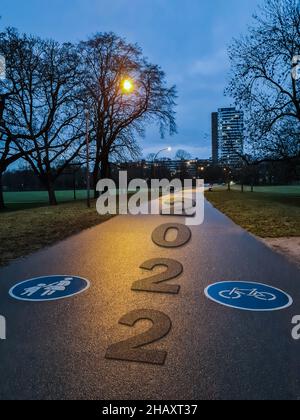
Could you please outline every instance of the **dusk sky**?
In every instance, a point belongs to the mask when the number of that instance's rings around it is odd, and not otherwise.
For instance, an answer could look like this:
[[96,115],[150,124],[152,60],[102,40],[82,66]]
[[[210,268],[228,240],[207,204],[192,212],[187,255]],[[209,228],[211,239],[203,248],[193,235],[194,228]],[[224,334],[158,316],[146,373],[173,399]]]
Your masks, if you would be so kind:
[[145,154],[158,151],[162,147],[171,145],[174,151],[182,147],[191,153],[193,157],[206,158],[211,156],[210,133],[210,113],[220,107],[230,105],[232,101],[223,95],[229,68],[227,56],[227,48],[232,38],[244,33],[260,0],[111,0],[1,0],[0,13],[2,17],[0,27],[14,26],[21,31],[55,39],[59,41],[78,41],[86,38],[96,32],[112,31],[132,42],[138,43],[150,61],[161,66],[167,75],[168,83],[177,85],[179,97],[177,111],[178,134],[171,138],[161,139],[158,130],[154,127],[149,128],[146,139],[140,141]]

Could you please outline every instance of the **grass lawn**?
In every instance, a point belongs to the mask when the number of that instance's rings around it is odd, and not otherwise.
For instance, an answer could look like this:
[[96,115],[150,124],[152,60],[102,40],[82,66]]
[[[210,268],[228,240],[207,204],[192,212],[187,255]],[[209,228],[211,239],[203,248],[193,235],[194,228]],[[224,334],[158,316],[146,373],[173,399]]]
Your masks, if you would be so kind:
[[52,244],[67,237],[79,232],[84,229],[94,226],[107,220],[112,216],[100,216],[96,211],[95,203],[93,201],[91,209],[87,209],[85,201],[76,201],[78,202],[62,203],[55,207],[51,207],[47,206],[17,211],[11,211],[0,213],[0,265],[5,265],[15,258],[24,256],[39,249]]
[[92,200],[91,209],[87,209],[86,201],[81,199],[86,198],[86,191],[77,191],[78,201],[73,201],[73,191],[58,191],[56,194],[59,204],[53,207],[48,205],[48,197],[46,192],[35,192],[5,193],[5,198],[7,209],[0,213],[0,267],[19,257],[25,256],[44,247],[51,245],[83,230],[92,227],[110,219],[112,216],[100,216],[96,210],[96,201]]
[[[300,185],[296,186],[298,185],[293,186],[290,185],[286,186],[255,186],[254,188],[254,192],[263,193],[281,194],[286,195],[296,195],[300,196]],[[242,186],[238,185],[234,185],[233,184],[232,189],[236,191],[240,191]],[[245,186],[244,188],[245,192],[249,192],[251,191],[251,187],[249,186]],[[227,187],[224,188],[227,189]]]
[[232,219],[233,221],[252,233],[263,238],[300,237],[300,191],[298,186],[298,190],[288,193],[286,187],[282,187],[284,193],[277,192],[278,190],[270,189],[269,192],[248,192],[242,193],[236,190],[230,192],[222,190],[216,190],[211,193],[206,193],[206,197],[213,205]]
[[[34,191],[32,192],[8,192],[4,193],[4,198],[6,206],[8,211],[12,211],[43,206],[48,206],[48,193],[45,191]],[[69,202],[74,200],[74,195],[73,191],[69,190],[70,191],[56,191],[56,198],[59,203]],[[76,196],[78,200],[82,200],[86,198],[86,190],[76,190]]]

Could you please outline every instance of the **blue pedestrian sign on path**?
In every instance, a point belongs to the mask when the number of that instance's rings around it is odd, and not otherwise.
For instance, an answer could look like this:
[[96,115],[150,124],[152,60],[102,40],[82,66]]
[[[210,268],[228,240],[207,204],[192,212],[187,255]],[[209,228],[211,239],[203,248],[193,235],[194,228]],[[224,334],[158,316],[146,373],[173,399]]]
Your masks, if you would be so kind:
[[276,288],[264,284],[249,282],[220,282],[208,286],[205,290],[206,297],[215,302],[224,306],[247,311],[273,311],[285,309],[293,304],[293,299],[286,293]]
[[58,276],[41,277],[25,281],[17,284],[9,290],[9,295],[18,300],[35,302],[50,301],[68,298],[83,292],[90,287],[89,281],[83,278],[72,276]]

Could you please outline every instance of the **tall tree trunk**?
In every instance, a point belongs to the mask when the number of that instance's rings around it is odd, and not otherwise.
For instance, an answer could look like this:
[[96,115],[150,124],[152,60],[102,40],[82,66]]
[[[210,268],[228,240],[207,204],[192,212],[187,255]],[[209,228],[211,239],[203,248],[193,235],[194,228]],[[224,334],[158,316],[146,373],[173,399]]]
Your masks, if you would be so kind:
[[3,185],[2,181],[3,177],[3,172],[0,172],[0,211],[5,209],[4,197],[3,192]]
[[101,179],[104,179],[109,177],[109,159],[108,155],[105,155],[102,160],[101,163],[101,169],[100,171]]
[[55,206],[57,205],[57,201],[55,191],[53,182],[50,180],[48,180],[47,184],[47,188],[49,200],[49,204],[53,206]]
[[[96,190],[97,184],[99,180],[99,173],[100,175],[100,179],[105,179],[109,177],[109,159],[108,155],[103,155],[101,162],[101,168],[100,166],[100,162],[96,160],[94,168],[92,175],[93,181],[94,197],[96,200],[99,196],[99,192]],[[100,167],[100,172],[99,170]]]

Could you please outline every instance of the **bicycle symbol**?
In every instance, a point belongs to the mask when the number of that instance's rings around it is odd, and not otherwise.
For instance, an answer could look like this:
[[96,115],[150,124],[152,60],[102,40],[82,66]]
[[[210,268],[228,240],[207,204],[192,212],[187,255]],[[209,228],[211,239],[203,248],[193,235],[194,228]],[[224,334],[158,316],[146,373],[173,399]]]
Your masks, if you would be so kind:
[[244,289],[234,288],[233,289],[220,291],[219,294],[222,298],[229,299],[241,299],[243,296],[252,297],[259,300],[266,301],[272,301],[276,300],[276,296],[273,294],[265,292],[260,292],[256,289],[252,289],[248,290]]
[[261,312],[266,311],[275,311],[287,308],[293,304],[293,299],[285,292],[272,286],[255,282],[230,281],[228,282],[220,282],[209,285],[205,290],[205,294],[207,298],[221,305],[240,310]]

